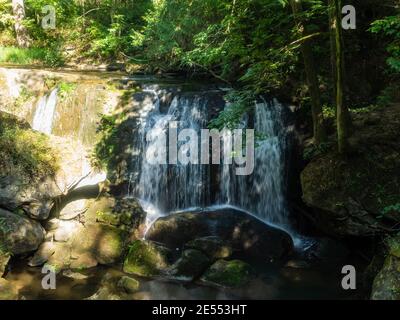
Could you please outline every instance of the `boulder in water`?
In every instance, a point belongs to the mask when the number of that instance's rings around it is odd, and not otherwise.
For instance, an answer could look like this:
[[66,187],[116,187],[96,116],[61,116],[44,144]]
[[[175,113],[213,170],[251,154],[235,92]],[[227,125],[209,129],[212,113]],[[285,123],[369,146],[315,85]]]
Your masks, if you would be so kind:
[[167,272],[168,277],[177,280],[181,281],[190,282],[202,275],[203,273],[211,263],[211,261],[205,254],[198,250],[192,249],[188,249],[183,252],[181,257],[175,262]]
[[170,266],[170,250],[163,246],[150,241],[146,241],[136,240],[130,246],[128,254],[124,261],[123,270],[124,272],[141,276],[149,277],[153,277],[158,276]]
[[232,244],[233,249],[252,258],[270,261],[274,261],[287,257],[291,252],[293,248],[293,242],[290,236],[284,231],[266,224],[254,217],[244,212],[230,208],[212,211],[202,211],[178,213],[160,218],[152,225],[146,235],[147,239],[161,243],[172,249],[183,248],[185,244],[197,238],[211,236],[216,236]]
[[215,262],[205,273],[201,278],[201,281],[206,284],[230,288],[234,288],[243,286],[250,281],[252,272],[250,265],[242,261],[238,260],[233,260],[227,261],[222,259]]

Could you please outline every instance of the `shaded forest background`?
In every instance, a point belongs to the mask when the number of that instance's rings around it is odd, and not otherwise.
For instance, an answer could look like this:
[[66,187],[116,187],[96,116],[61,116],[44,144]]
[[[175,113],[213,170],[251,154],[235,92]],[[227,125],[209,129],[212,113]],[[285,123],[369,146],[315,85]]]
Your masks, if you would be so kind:
[[[123,62],[135,70],[162,74],[177,73],[189,76],[211,77],[228,84],[236,89],[229,98],[233,102],[231,109],[223,113],[213,122],[214,126],[234,126],[258,94],[273,94],[284,100],[301,105],[304,118],[313,133],[315,143],[319,146],[325,142],[330,122],[338,131],[339,151],[347,152],[346,140],[351,133],[350,111],[388,103],[399,99],[400,43],[399,0],[348,0],[306,0],[300,1],[276,0],[79,0],[0,0],[0,62],[31,64],[37,63],[53,67],[69,64],[91,64]],[[344,30],[335,27],[342,20],[341,7],[350,4],[356,8],[356,30]],[[56,29],[42,29],[42,19],[48,13],[41,10],[47,5],[52,5],[56,10]],[[17,12],[16,5],[22,6],[22,12]]]

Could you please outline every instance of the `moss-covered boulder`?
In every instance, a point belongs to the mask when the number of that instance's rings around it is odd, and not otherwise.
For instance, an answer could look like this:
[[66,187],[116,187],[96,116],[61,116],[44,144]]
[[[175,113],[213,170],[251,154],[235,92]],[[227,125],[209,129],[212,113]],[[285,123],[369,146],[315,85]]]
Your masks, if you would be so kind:
[[124,290],[128,293],[134,293],[138,291],[140,286],[140,282],[135,279],[131,277],[125,276],[124,276],[117,282],[118,287]]
[[192,249],[188,249],[183,252],[181,256],[171,267],[166,273],[169,278],[181,281],[190,282],[194,280],[203,274],[203,273],[212,262],[205,254],[198,250]]
[[134,233],[133,236],[139,237],[144,226],[146,214],[136,199],[132,198],[115,197],[107,193],[103,193],[99,198],[91,201],[88,205],[88,208],[85,214],[85,219],[90,222],[98,222],[109,225],[119,227],[126,230],[130,230]]
[[223,287],[234,288],[243,286],[249,282],[252,274],[250,265],[242,261],[238,260],[217,260],[205,273],[200,279],[204,284],[219,286]]
[[45,233],[43,228],[39,223],[28,218],[20,214],[16,214],[5,210],[0,209],[0,244],[5,251],[14,254],[21,254],[30,252],[36,250],[44,240]]
[[396,237],[391,237],[387,239],[387,244],[388,252],[386,257],[382,268],[377,275],[373,283],[372,291],[371,295],[371,299],[376,300],[400,300],[400,236]]
[[158,276],[167,269],[170,265],[170,250],[163,246],[150,241],[146,241],[136,240],[130,245],[129,250],[124,262],[123,269],[124,272],[141,276],[148,277],[153,277]]
[[195,239],[189,242],[185,246],[186,248],[199,250],[209,257],[212,260],[229,258],[232,254],[233,251],[232,246],[229,242],[225,241],[218,237],[214,236],[210,236],[208,237],[204,237]]
[[354,115],[354,133],[350,141],[354,153],[346,157],[339,156],[334,149],[313,158],[303,171],[301,175],[301,179],[304,202],[314,209],[307,213],[308,217],[313,221],[318,228],[334,236],[371,236],[390,231],[400,222],[400,141],[398,137],[400,130],[400,109],[398,105],[392,105],[364,114]]

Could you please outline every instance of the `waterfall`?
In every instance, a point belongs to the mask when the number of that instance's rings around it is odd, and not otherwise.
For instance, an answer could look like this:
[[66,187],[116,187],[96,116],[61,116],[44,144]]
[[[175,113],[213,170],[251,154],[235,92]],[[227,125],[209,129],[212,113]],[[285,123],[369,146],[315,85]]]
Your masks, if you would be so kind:
[[[148,162],[147,157],[157,151],[164,152],[159,150],[158,142],[151,139],[147,141],[146,137],[154,138],[168,132],[170,123],[176,120],[178,124],[177,131],[184,129],[191,128],[197,131],[207,127],[208,119],[207,113],[208,101],[207,97],[202,94],[176,94],[164,109],[160,107],[160,101],[165,100],[166,91],[157,91],[151,87],[143,90],[148,96],[144,99],[139,123],[140,127],[136,144],[135,152],[141,155],[134,165],[135,169],[131,177],[131,187],[130,194],[157,207],[163,212],[187,208],[204,206],[209,203],[209,169],[204,165],[178,163],[174,165],[166,164],[155,165]],[[178,143],[178,149],[183,143]]]
[[237,176],[232,165],[221,165],[220,194],[218,203],[236,206],[242,209],[250,212],[262,220],[271,223],[282,226],[288,226],[288,212],[285,201],[284,179],[285,173],[285,149],[287,141],[286,131],[284,127],[282,113],[283,108],[277,101],[269,102],[263,101],[260,103],[255,103],[254,120],[254,129],[259,138],[256,145],[255,154],[255,165],[253,174],[248,176]]
[[[287,209],[285,203],[284,177],[285,173],[285,147],[287,139],[282,116],[282,106],[275,101],[271,102],[263,101],[255,104],[254,116],[247,116],[242,125],[255,129],[256,134],[262,136],[255,151],[255,165],[254,172],[248,176],[235,176],[235,165],[220,165],[214,170],[211,165],[191,164],[185,165],[179,164],[173,165],[169,164],[155,165],[148,162],[146,156],[158,151],[163,156],[167,156],[153,140],[147,141],[146,137],[150,132],[150,139],[168,133],[170,121],[178,121],[178,131],[188,128],[194,129],[198,132],[206,128],[210,119],[211,99],[205,92],[197,93],[174,93],[167,99],[167,91],[158,89],[153,86],[147,86],[144,91],[145,96],[140,103],[140,114],[138,122],[138,132],[135,136],[131,176],[129,190],[129,195],[139,198],[146,207],[151,207],[152,220],[159,216],[160,212],[166,213],[190,208],[207,207],[215,205],[228,205],[237,207],[251,213],[263,221],[275,224],[284,227],[288,225]],[[218,107],[220,111],[225,107],[225,101],[221,98],[221,102]],[[221,92],[217,93],[222,96]]]
[[56,88],[51,91],[49,95],[45,95],[41,97],[37,105],[34,116],[32,124],[32,128],[43,133],[47,134],[51,134],[52,131],[53,121],[57,103],[57,97],[58,89]]

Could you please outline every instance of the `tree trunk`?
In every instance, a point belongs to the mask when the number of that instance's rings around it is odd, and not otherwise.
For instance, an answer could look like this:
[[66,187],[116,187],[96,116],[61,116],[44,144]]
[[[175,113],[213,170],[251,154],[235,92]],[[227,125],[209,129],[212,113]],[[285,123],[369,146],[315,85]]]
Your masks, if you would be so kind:
[[333,89],[333,94],[332,105],[336,105],[336,94],[337,96],[336,87],[337,83],[336,70],[336,34],[335,27],[336,23],[335,12],[335,5],[334,0],[328,0],[329,25],[330,43],[330,54],[331,70]]
[[30,47],[31,44],[31,40],[28,34],[27,30],[23,24],[23,20],[25,19],[25,15],[24,0],[12,0],[12,6],[15,22],[14,26],[16,35],[16,40],[19,47],[24,48]]
[[[315,68],[313,55],[310,43],[308,41],[304,41],[301,45],[301,50],[304,62],[307,81],[311,99],[312,114],[313,122],[313,128],[314,142],[317,146],[326,140],[326,134],[324,124],[323,114],[321,104],[320,94],[318,81],[317,74]],[[290,0],[296,24],[301,32],[303,38],[308,36],[309,34],[305,28],[302,17],[300,15],[302,12],[302,7],[301,0]]]
[[344,154],[348,152],[349,147],[348,143],[350,120],[350,116],[348,108],[344,105],[343,100],[343,82],[344,66],[342,38],[342,29],[340,23],[341,19],[341,0],[334,0],[335,8],[335,19],[334,23],[335,33],[335,40],[336,72],[336,97],[337,119],[338,148],[340,154]]

